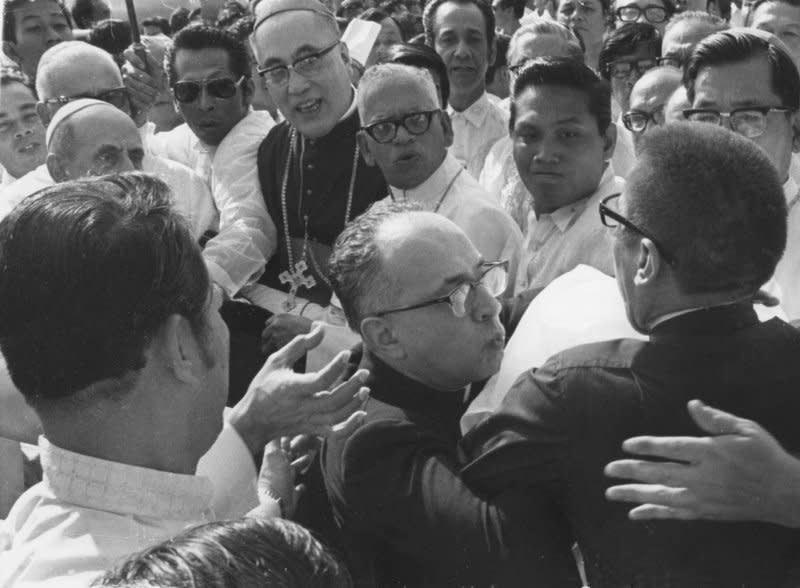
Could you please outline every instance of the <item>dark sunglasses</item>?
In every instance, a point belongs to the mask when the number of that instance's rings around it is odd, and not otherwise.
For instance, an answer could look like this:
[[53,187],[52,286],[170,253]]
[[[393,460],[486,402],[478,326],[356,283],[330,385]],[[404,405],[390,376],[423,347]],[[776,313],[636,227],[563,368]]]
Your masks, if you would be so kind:
[[174,97],[178,102],[187,103],[195,101],[200,95],[203,87],[205,88],[208,94],[214,98],[225,99],[233,97],[236,93],[237,89],[245,79],[245,76],[241,76],[237,82],[232,79],[227,77],[196,81],[187,81],[177,82],[172,89]]
[[106,102],[119,109],[127,113],[131,112],[129,94],[127,88],[122,87],[91,94],[87,93],[73,96],[59,96],[52,98],[43,100],[43,104],[56,104],[63,105],[76,100],[83,99],[94,99]]

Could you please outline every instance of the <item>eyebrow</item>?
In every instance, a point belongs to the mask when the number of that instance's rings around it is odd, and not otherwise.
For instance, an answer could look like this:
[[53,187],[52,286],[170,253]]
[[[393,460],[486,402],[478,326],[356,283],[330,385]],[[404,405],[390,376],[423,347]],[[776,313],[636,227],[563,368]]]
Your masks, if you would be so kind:
[[[297,48],[292,54],[290,59],[293,60],[300,58],[300,56],[305,53],[315,53],[320,52],[322,48],[309,44],[305,44]],[[282,64],[285,62],[276,56],[263,61],[262,67],[270,65]]]
[[469,274],[464,272],[450,276],[443,281],[443,286],[450,286],[454,287],[465,281],[469,280],[469,281],[473,280],[475,275],[486,263],[485,259],[482,256],[475,265],[473,274]]

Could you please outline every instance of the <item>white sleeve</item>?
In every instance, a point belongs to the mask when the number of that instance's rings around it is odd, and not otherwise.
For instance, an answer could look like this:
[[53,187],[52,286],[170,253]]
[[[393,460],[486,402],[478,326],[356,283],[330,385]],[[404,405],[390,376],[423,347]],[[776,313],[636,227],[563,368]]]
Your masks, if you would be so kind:
[[277,241],[277,230],[267,211],[259,182],[257,155],[260,141],[249,136],[239,141],[227,141],[219,147],[214,157],[212,194],[219,214],[219,233],[207,242],[203,254],[212,280],[224,288],[228,296],[233,296],[244,286],[259,279],[267,262],[275,252]]

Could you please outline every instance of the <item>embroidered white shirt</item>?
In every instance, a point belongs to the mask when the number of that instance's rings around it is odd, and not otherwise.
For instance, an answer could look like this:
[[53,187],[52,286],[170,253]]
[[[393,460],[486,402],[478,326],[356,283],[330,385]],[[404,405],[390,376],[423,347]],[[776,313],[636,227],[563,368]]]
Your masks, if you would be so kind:
[[608,229],[601,222],[598,210],[600,201],[607,196],[624,190],[624,181],[615,175],[613,165],[608,165],[595,192],[587,197],[549,213],[537,216],[534,211],[530,212],[516,288],[517,292],[527,289],[544,287],[561,275],[581,264],[590,265],[608,275],[614,275],[611,242]]
[[458,112],[448,105],[447,112],[452,121],[454,140],[450,150],[453,155],[467,170],[474,178],[478,179],[489,151],[495,142],[507,133],[507,117],[501,109],[490,101],[485,91],[473,104],[463,111]]

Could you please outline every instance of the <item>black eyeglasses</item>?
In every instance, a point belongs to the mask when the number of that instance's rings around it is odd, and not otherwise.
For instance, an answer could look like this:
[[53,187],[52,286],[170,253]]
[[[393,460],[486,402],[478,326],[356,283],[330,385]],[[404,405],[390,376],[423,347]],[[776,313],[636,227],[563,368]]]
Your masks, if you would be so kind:
[[320,73],[323,69],[324,64],[321,59],[340,45],[338,39],[335,43],[320,51],[295,60],[291,65],[279,65],[268,67],[258,67],[257,72],[264,79],[265,83],[276,88],[284,86],[288,83],[290,75],[290,70],[294,70],[298,74],[306,78],[312,77]]
[[678,261],[673,257],[667,251],[652,234],[638,227],[615,209],[618,204],[618,200],[621,194],[617,193],[604,198],[599,205],[599,212],[602,224],[610,228],[614,228],[621,225],[651,240],[668,264],[675,265]]
[[424,111],[410,113],[398,118],[379,121],[363,127],[361,130],[365,132],[378,143],[388,143],[395,139],[399,127],[401,126],[412,135],[423,135],[430,127],[432,118],[436,113],[441,113],[441,108],[436,110]]
[[784,113],[794,112],[793,110],[785,107],[748,107],[731,110],[730,112],[722,112],[711,109],[687,109],[682,112],[686,119],[693,122],[701,122],[721,125],[725,118],[729,119],[730,128],[735,132],[751,139],[762,135],[766,129],[768,115],[773,112]]
[[207,93],[214,98],[225,99],[233,97],[236,93],[238,88],[244,80],[246,76],[241,76],[237,82],[233,78],[225,77],[194,81],[185,81],[177,82],[172,89],[173,95],[178,102],[187,103],[195,101],[200,95],[203,88],[205,88]]
[[119,109],[127,113],[131,112],[129,94],[127,88],[121,87],[98,92],[95,94],[85,93],[67,97],[63,95],[41,101],[45,104],[55,104],[64,105],[76,100],[83,99],[94,99],[106,102]]
[[637,134],[644,132],[651,121],[657,126],[664,123],[663,107],[652,113],[638,110],[632,110],[626,113],[622,116],[622,120],[625,127],[630,131]]
[[508,281],[508,260],[489,262],[483,264],[484,269],[477,281],[469,280],[462,282],[446,295],[423,302],[374,313],[371,315],[378,317],[393,313],[411,310],[442,303],[448,304],[456,318],[463,318],[474,303],[474,291],[479,285],[484,287],[491,296],[496,298],[505,291]]
[[614,78],[620,79],[624,79],[629,77],[634,70],[639,76],[658,65],[655,58],[647,58],[632,62],[621,61],[609,63],[607,67],[609,75]]
[[682,69],[685,62],[687,58],[684,56],[675,56],[674,55],[670,56],[658,57],[656,61],[658,66],[673,67],[678,69]]
[[646,20],[652,24],[660,24],[667,20],[668,15],[667,11],[663,6],[655,5],[649,5],[643,8],[635,4],[617,8],[616,15],[621,22],[628,23],[636,22],[643,13]]

